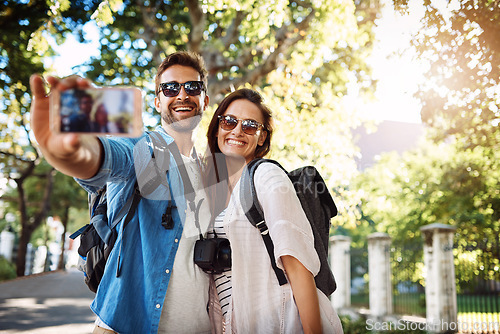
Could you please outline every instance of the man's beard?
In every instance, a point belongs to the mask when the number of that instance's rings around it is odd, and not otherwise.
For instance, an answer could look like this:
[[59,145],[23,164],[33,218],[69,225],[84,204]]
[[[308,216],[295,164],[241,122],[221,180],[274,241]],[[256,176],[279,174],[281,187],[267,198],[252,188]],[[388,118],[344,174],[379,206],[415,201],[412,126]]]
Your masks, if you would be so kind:
[[186,118],[177,119],[174,117],[175,113],[170,107],[166,111],[161,113],[162,120],[167,124],[171,126],[175,131],[180,132],[190,132],[194,130],[198,125],[200,123],[201,119],[202,112],[197,105],[194,110],[194,115]]

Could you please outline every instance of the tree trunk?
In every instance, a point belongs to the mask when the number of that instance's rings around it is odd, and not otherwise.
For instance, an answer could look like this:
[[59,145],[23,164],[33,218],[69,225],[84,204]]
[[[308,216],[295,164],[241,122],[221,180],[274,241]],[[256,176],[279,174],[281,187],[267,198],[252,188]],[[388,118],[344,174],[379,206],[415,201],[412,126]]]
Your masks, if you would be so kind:
[[49,229],[47,221],[45,219],[44,229],[45,227],[45,238],[44,242],[46,249],[46,256],[44,264],[43,272],[47,272],[50,271],[51,259],[51,255],[49,247]]
[[55,170],[53,168],[46,176],[46,184],[43,198],[40,209],[34,217],[28,218],[27,209],[27,200],[25,195],[23,183],[26,177],[23,177],[15,180],[17,187],[19,202],[18,204],[21,218],[21,231],[16,262],[16,272],[18,277],[24,276],[25,271],[27,247],[33,232],[44,220],[46,217],[50,207],[50,200],[52,194]]
[[27,222],[22,222],[21,236],[20,234],[18,249],[16,261],[16,272],[18,277],[24,276],[25,272],[26,259],[27,247],[33,231],[29,229]]
[[63,217],[61,217],[61,222],[63,226],[63,232],[61,238],[61,251],[57,269],[60,270],[65,270],[65,244],[66,238],[67,226],[69,219],[69,206],[66,206],[64,210]]

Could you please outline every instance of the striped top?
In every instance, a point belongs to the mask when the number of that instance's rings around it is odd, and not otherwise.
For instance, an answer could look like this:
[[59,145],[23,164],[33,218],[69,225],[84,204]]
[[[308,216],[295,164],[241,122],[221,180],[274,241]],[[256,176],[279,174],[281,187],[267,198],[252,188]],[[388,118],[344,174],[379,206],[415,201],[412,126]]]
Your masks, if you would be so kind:
[[[216,288],[219,298],[223,316],[226,317],[227,314],[230,308],[231,295],[231,291],[232,287],[231,280],[232,273],[231,269],[227,269],[221,274],[214,274],[214,277]],[[223,222],[226,212],[225,208],[215,219],[214,226],[214,230],[207,233],[207,238],[214,238],[215,234],[221,238],[226,238],[226,234],[223,226]]]

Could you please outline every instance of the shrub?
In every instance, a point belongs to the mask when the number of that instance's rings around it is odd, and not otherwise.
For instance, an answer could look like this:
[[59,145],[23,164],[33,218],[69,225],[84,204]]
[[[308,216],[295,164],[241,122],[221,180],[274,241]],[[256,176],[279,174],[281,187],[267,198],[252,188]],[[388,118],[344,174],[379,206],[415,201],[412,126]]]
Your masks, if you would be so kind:
[[423,326],[413,325],[408,322],[401,322],[397,323],[393,322],[385,321],[378,323],[368,320],[367,320],[365,316],[361,315],[356,320],[346,315],[341,315],[340,318],[343,328],[345,334],[405,334],[410,333],[417,334],[424,334],[428,333],[420,328]]
[[344,334],[354,334],[365,333],[369,332],[366,327],[367,327],[366,320],[365,318],[361,317],[357,319],[352,319],[351,317],[342,315],[340,318],[343,328]]
[[0,281],[3,281],[13,279],[17,277],[16,273],[15,266],[9,261],[2,256],[0,256]]

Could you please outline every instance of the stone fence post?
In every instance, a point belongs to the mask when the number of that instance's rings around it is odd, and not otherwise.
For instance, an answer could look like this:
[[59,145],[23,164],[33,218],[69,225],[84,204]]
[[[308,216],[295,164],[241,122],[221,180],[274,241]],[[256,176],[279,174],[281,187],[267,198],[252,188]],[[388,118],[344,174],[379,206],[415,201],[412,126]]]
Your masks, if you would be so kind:
[[340,310],[344,308],[349,308],[351,305],[351,293],[350,252],[351,237],[340,235],[335,235],[330,238],[331,243],[330,250],[330,266],[334,275],[337,285],[337,289],[332,295],[332,304],[335,310]]
[[390,252],[391,238],[386,233],[377,232],[368,236],[368,255],[369,277],[369,297],[370,315],[374,318],[379,319],[385,316],[393,313],[392,283],[391,278]]
[[457,308],[456,291],[455,272],[453,250],[453,239],[456,228],[452,226],[443,224],[431,224],[421,228],[424,240],[424,252],[425,276],[426,314],[427,322],[431,330],[436,333],[442,333],[449,332],[451,328],[456,327],[457,323]]
[[5,230],[0,233],[0,255],[4,256],[8,261],[12,261],[12,258],[14,247],[15,234],[13,232],[7,231]]

